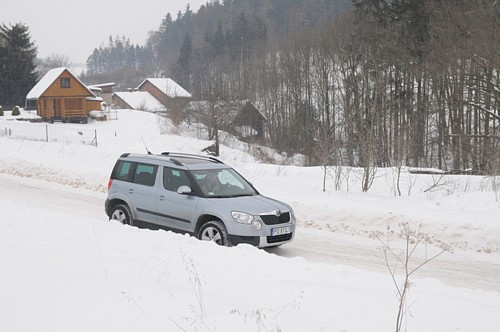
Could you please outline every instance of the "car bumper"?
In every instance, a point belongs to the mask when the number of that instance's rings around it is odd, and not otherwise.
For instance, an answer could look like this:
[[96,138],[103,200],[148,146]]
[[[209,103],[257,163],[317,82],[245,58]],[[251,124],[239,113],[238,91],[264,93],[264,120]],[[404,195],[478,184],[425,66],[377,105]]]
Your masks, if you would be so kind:
[[295,235],[295,232],[290,233],[276,236],[249,236],[229,235],[230,243],[235,246],[239,244],[249,244],[260,248],[264,248],[269,247],[281,245],[292,241]]
[[260,242],[258,247],[262,248],[281,245],[292,241],[295,235],[295,231],[290,233],[276,236],[264,236],[260,237]]
[[108,199],[106,199],[105,202],[105,211],[108,216],[109,217],[110,217],[109,208],[109,204],[110,200]]

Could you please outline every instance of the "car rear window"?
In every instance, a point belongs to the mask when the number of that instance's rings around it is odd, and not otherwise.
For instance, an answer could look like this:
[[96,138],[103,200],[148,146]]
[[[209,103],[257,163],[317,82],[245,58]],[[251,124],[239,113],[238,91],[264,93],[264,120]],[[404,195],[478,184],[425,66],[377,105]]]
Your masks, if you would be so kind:
[[119,160],[115,166],[111,178],[114,179],[124,181],[131,181],[132,177],[131,171],[132,167],[132,162],[127,161]]

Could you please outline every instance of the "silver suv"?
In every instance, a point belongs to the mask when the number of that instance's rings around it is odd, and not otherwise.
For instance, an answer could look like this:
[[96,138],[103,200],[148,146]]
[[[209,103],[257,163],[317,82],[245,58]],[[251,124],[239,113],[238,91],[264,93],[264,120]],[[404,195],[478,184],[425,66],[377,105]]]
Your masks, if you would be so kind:
[[295,231],[295,217],[290,206],[282,202],[260,195],[258,191],[235,170],[213,157],[177,153],[165,152],[160,155],[124,154],[119,158],[112,172],[108,185],[108,197],[105,203],[105,210],[110,219],[127,224],[157,229],[167,229],[191,234],[199,239],[213,241],[220,245],[230,246],[245,243],[261,247],[277,246],[292,241]]

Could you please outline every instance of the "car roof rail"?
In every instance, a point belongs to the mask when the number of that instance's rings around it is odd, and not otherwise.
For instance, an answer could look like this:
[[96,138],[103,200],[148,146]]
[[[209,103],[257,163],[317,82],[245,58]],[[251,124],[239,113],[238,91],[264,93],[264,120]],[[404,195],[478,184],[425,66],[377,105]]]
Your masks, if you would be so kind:
[[127,157],[131,154],[129,153],[124,153],[119,157],[123,158]]
[[176,165],[179,166],[184,166],[181,162],[176,159],[172,158],[169,159]]
[[206,156],[191,154],[186,153],[168,152],[162,152],[161,155],[166,156],[170,156],[189,157],[195,159],[209,160],[216,163],[224,164],[222,161],[214,157],[210,156]]

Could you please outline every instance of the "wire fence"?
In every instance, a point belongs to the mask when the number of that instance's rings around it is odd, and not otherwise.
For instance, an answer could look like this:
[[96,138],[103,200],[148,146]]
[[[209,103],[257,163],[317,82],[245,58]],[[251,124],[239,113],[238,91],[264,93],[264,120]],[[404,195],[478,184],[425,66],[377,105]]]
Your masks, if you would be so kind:
[[96,129],[86,128],[82,125],[55,124],[37,123],[29,123],[18,121],[2,121],[0,124],[0,137],[7,137],[17,139],[21,139],[37,141],[55,142],[59,142],[97,146],[98,144],[98,137]]
[[94,119],[102,121],[109,120],[117,120],[118,118],[118,109],[114,108],[109,108],[109,107],[105,110],[98,110],[100,111],[94,110],[89,112],[89,116]]

